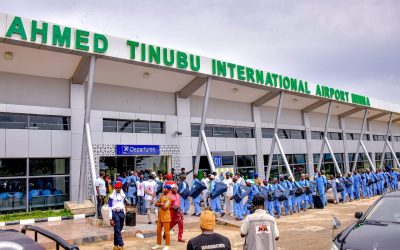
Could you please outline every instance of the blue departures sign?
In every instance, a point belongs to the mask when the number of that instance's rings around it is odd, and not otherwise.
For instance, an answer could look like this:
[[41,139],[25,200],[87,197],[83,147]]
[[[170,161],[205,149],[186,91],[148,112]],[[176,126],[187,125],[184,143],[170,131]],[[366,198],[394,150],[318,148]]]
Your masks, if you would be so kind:
[[160,146],[158,145],[116,145],[116,154],[119,155],[159,155],[160,153]]
[[213,156],[214,161],[214,165],[217,167],[223,166],[222,165],[222,157],[220,156]]

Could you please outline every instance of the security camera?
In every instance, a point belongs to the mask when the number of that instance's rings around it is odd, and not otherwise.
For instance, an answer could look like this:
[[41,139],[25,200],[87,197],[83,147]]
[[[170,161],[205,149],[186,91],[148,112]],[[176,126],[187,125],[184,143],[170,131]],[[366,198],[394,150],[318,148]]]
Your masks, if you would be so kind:
[[176,131],[175,134],[179,136],[182,135],[182,132],[178,131]]

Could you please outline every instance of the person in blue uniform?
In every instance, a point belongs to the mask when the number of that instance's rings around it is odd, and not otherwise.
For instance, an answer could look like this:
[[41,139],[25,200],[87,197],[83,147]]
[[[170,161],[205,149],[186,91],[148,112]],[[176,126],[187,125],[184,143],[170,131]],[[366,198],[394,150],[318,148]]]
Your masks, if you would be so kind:
[[[272,184],[271,187],[271,191],[282,190],[282,191],[284,190],[282,186],[279,184],[277,178],[273,178]],[[277,218],[280,218],[281,214],[281,202],[277,199],[275,199],[273,205],[274,203],[274,209],[277,214]]]
[[249,215],[250,213],[250,208],[252,203],[251,203],[254,197],[259,194],[259,190],[255,184],[254,186],[254,181],[247,179],[246,181],[246,185],[251,188],[251,191],[248,196],[247,202],[246,202],[244,211],[246,215]]
[[367,173],[369,182],[368,185],[370,197],[376,196],[375,195],[375,189],[374,191],[375,180],[374,176],[370,170],[368,168]]
[[327,204],[326,195],[326,190],[327,182],[326,177],[321,174],[321,172],[319,172],[318,171],[317,176],[315,179],[317,189],[316,190],[316,195],[317,193],[320,197],[323,205]]
[[264,189],[266,191],[264,192],[268,195],[266,197],[265,195],[264,208],[271,216],[274,216],[273,209],[273,204],[272,195],[271,186],[268,181],[269,180],[265,180],[267,179],[263,180],[263,184],[260,188],[260,191],[262,194]]
[[280,179],[280,184],[284,189],[288,195],[287,196],[287,200],[283,201],[283,203],[285,210],[285,215],[293,214],[292,213],[292,201],[291,197],[290,192],[292,189],[292,185],[289,180],[285,179],[281,174]]
[[293,213],[301,212],[300,211],[299,197],[296,197],[295,192],[295,190],[300,189],[302,188],[297,181],[295,181],[290,175],[289,178],[289,182],[290,182],[292,187],[291,194],[292,209]]
[[353,173],[353,177],[354,181],[353,185],[354,189],[353,191],[354,193],[354,199],[360,200],[360,196],[361,180],[361,176],[356,169],[355,171],[354,169]]
[[[221,196],[219,195],[215,197],[213,198],[215,199],[211,199],[210,204],[211,204],[211,208],[213,212],[217,212],[221,214],[220,215],[221,217],[225,215],[226,214],[222,211],[221,204]],[[215,177],[214,175],[210,175],[210,194],[214,193],[215,192],[216,184]]]
[[[299,199],[299,204],[303,210],[304,211],[308,210],[307,209],[307,203],[308,197],[305,192],[301,195],[301,196],[297,197],[301,199]],[[298,182],[303,189],[303,190],[307,190],[305,189],[309,188],[309,183],[305,178],[305,174],[301,174],[301,180],[298,181]]]
[[348,186],[346,186],[346,193],[347,193],[349,197],[349,201],[352,202],[354,198],[353,190],[354,190],[353,186],[354,182],[354,178],[352,176],[350,172],[347,175],[346,182]]
[[189,186],[187,182],[186,181],[186,176],[185,174],[181,174],[180,176],[180,180],[178,184],[179,189],[180,202],[180,206],[181,212],[185,215],[187,215],[189,210],[190,206],[189,196],[184,197],[182,194],[185,192],[187,192],[189,190]]
[[[200,204],[201,200],[201,196],[200,194],[196,197],[192,197],[192,202],[194,206],[194,214],[193,212],[192,216],[200,216],[201,212]],[[200,180],[197,179],[198,176],[195,172],[193,175],[192,188],[195,188],[196,186],[200,186],[202,185]]]
[[236,220],[240,220],[239,221],[243,219],[243,207],[242,200],[235,199],[234,197],[237,196],[235,197],[241,196],[241,185],[238,181],[238,177],[234,175],[233,180],[233,184],[234,182],[233,189],[233,198],[232,196],[233,202],[233,213],[236,218]]
[[392,191],[397,191],[398,189],[398,185],[399,177],[400,173],[393,168],[392,168],[390,173],[393,179],[392,178],[391,184],[392,188],[391,186]]
[[312,178],[310,181],[310,178],[308,174],[305,174],[305,177],[306,179],[309,183],[309,187],[308,192],[306,189],[306,194],[308,198],[307,203],[308,208],[311,209],[313,208],[313,195],[315,194],[316,190],[316,184],[314,180]]
[[369,192],[367,184],[368,180],[367,176],[366,171],[367,170],[363,169],[360,175],[361,175],[361,184],[362,196],[365,200],[365,198],[369,198]]
[[338,188],[338,192],[340,192],[342,199],[342,203],[346,203],[347,199],[347,194],[345,184],[345,177],[343,177],[340,173],[339,176],[338,181],[339,179]]

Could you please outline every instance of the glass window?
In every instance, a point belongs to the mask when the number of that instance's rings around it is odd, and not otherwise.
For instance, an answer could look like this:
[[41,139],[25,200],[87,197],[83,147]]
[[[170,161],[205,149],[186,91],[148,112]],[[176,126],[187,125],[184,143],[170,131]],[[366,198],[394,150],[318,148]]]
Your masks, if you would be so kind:
[[222,165],[234,165],[234,156],[222,156]]
[[214,131],[213,136],[216,137],[234,138],[234,128],[232,127],[213,127]]
[[278,129],[278,138],[283,139],[290,139],[290,130],[282,129]]
[[26,178],[15,178],[13,179],[0,179],[0,212],[3,212],[15,210],[26,210]]
[[262,138],[273,138],[274,129],[272,128],[262,128]]
[[255,156],[253,155],[237,155],[236,158],[238,167],[242,167],[255,166]]
[[321,139],[322,139],[323,135],[323,132],[319,131],[312,131],[311,134],[311,138],[313,139],[318,139],[316,140]]
[[200,125],[193,125],[192,123],[191,128],[191,136],[194,137],[199,137],[200,127]]
[[111,119],[103,119],[103,132],[117,132],[117,120]]
[[213,127],[211,126],[206,125],[205,127],[205,131],[206,137],[213,137]]
[[118,132],[127,133],[133,133],[133,121],[125,120],[118,120]]
[[69,182],[70,178],[69,176],[65,177],[39,177],[29,178],[29,206],[30,210],[43,209],[47,209],[51,207],[64,207],[64,201],[69,200],[69,189],[70,185]]
[[36,115],[29,115],[29,129],[50,130],[69,130],[70,126],[69,117],[56,116]]
[[253,128],[243,127],[239,127],[235,128],[235,134],[237,138],[254,138],[254,130]]
[[331,140],[342,140],[342,133],[336,132],[328,132],[328,138]]
[[384,141],[385,140],[385,136],[383,135],[373,135],[373,140],[376,141]]
[[26,176],[26,159],[0,159],[0,177],[5,177],[22,176]]
[[305,131],[299,130],[291,130],[290,133],[290,138],[293,139],[305,139]]
[[159,122],[151,121],[150,124],[150,133],[153,133],[160,134],[164,133],[164,122]]
[[363,134],[363,141],[369,141],[370,139],[370,135],[368,134]]
[[0,128],[5,129],[27,129],[28,127],[28,115],[16,114],[0,113]]
[[30,159],[29,162],[29,172],[31,176],[53,175],[63,175],[67,174],[68,175],[70,171],[69,160],[70,159],[55,159],[51,158],[45,159],[47,158],[43,159]]
[[389,222],[393,222],[400,223],[399,213],[398,208],[398,204],[400,204],[400,198],[395,196],[391,197],[385,197],[380,200],[371,210],[368,214],[365,219],[367,220]]
[[149,122],[147,121],[135,121],[134,125],[135,133],[149,133]]

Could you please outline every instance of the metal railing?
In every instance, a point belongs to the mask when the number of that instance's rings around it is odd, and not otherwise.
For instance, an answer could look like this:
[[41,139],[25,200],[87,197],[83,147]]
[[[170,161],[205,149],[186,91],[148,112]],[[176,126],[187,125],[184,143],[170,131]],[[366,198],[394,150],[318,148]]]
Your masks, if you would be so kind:
[[63,249],[70,250],[80,250],[78,249],[80,248],[75,245],[70,244],[58,235],[37,226],[29,225],[24,225],[21,230],[21,232],[25,235],[27,231],[31,231],[34,232],[34,239],[37,243],[38,241],[38,234],[40,234],[52,240],[56,243],[56,249],[59,250],[61,246]]

